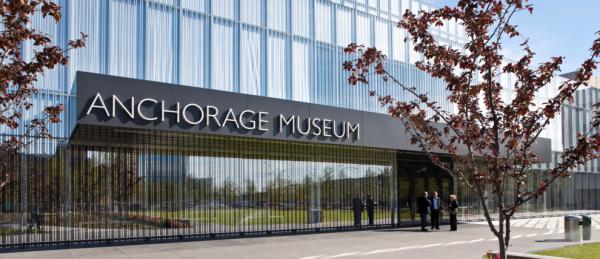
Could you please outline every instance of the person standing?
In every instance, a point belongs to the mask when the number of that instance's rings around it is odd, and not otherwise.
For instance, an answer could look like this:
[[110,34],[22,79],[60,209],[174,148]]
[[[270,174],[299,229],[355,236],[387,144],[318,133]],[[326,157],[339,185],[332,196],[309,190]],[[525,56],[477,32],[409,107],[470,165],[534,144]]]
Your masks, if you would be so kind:
[[428,198],[428,193],[424,191],[423,196],[422,196],[417,199],[417,211],[420,215],[421,225],[421,231],[427,231],[426,227],[427,223],[427,218],[431,204],[430,200]]
[[361,216],[362,212],[364,208],[364,205],[361,199],[357,196],[352,199],[352,203],[354,215],[354,226],[361,226],[362,223],[360,222],[362,221]]
[[375,203],[371,195],[367,195],[366,202],[366,207],[368,219],[368,224],[370,225],[374,225],[374,215]]
[[449,211],[450,217],[450,224],[451,226],[450,231],[457,231],[457,224],[458,204],[456,195],[450,195]]
[[431,212],[431,216],[430,214],[431,220],[431,229],[433,230],[434,228],[440,230],[439,225],[440,215],[443,209],[442,203],[440,197],[439,199],[438,194],[437,192],[433,192],[433,194],[430,201],[431,201],[431,208],[430,206]]

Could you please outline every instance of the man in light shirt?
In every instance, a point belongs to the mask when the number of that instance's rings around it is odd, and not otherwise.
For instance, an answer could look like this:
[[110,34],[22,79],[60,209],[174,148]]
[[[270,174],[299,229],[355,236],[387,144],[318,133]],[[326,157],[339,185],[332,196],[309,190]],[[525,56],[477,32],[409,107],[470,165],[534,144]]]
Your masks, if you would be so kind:
[[431,208],[430,206],[431,214],[431,229],[433,230],[434,228],[439,230],[439,221],[441,212],[443,209],[442,201],[441,200],[438,196],[438,192],[433,192],[433,194],[430,200],[431,200]]

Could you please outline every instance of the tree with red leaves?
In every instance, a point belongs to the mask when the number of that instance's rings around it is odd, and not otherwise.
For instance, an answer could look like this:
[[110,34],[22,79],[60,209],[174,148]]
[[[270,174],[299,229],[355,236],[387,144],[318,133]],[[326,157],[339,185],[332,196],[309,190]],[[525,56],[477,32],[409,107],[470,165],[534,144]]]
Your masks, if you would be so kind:
[[[535,66],[531,64],[534,54],[525,39],[521,45],[525,54],[516,61],[509,60],[502,55],[502,45],[508,40],[522,39],[516,25],[511,22],[513,15],[519,12],[532,12],[534,7],[525,0],[459,0],[456,7],[449,7],[428,11],[421,11],[416,14],[407,11],[397,26],[407,31],[415,51],[423,55],[422,61],[415,62],[417,68],[445,82],[448,101],[454,105],[455,111],[445,110],[416,88],[403,84],[385,69],[386,56],[376,48],[353,44],[348,45],[344,51],[353,58],[342,65],[350,74],[348,80],[350,84],[368,84],[371,72],[411,96],[412,101],[403,101],[396,97],[371,92],[387,110],[390,115],[402,121],[411,137],[411,142],[428,155],[433,163],[460,181],[472,191],[480,202],[489,227],[498,240],[501,258],[505,258],[510,239],[510,221],[520,206],[539,196],[551,186],[557,179],[570,176],[569,171],[596,157],[600,146],[600,133],[591,130],[600,125],[600,104],[595,105],[595,113],[588,131],[578,134],[576,145],[565,150],[562,154],[562,159],[545,172],[540,186],[528,187],[526,183],[526,174],[539,160],[532,148],[542,132],[558,114],[566,103],[572,102],[575,91],[586,85],[596,68],[600,54],[600,38],[596,39],[590,49],[590,56],[576,72],[575,78],[561,83],[557,92],[544,103],[536,104],[534,99],[539,90],[548,85],[560,69],[564,57],[554,57],[549,61]],[[467,41],[462,47],[453,47],[436,41],[431,31],[452,20],[463,25]],[[514,99],[506,101],[500,97],[503,90],[497,76],[502,73],[515,75],[516,79],[512,87]],[[491,190],[498,215],[498,226],[492,221],[484,190]],[[439,159],[441,153],[446,153],[450,160]]]
[[[48,123],[60,123],[60,115],[64,108],[63,104],[57,104],[53,106],[43,107],[42,116],[24,122],[23,112],[33,108],[30,98],[39,91],[34,85],[38,78],[43,76],[46,71],[54,68],[58,65],[66,65],[70,59],[65,54],[72,49],[84,47],[87,35],[81,33],[81,38],[69,41],[66,48],[62,48],[52,42],[50,37],[32,27],[31,20],[36,15],[40,15],[45,19],[52,19],[58,23],[61,18],[61,7],[49,0],[15,0],[15,1],[0,1],[0,15],[2,22],[0,40],[0,127],[6,127],[11,130],[23,129],[19,133],[3,137],[0,149],[0,156],[6,157],[17,153],[36,139],[52,137],[47,127]],[[15,177],[8,172],[13,170],[2,163],[4,175],[0,175],[0,191]],[[30,43],[34,48],[33,58],[25,61],[22,47],[26,43]]]

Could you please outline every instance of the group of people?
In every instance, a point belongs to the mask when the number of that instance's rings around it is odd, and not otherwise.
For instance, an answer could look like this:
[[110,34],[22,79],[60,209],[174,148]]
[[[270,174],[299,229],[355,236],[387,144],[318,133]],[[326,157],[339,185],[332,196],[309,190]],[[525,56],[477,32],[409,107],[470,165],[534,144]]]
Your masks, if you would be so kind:
[[[417,199],[417,212],[419,213],[421,222],[421,231],[427,231],[427,219],[430,215],[431,223],[431,230],[436,229],[440,229],[439,226],[440,216],[444,208],[443,202],[438,196],[438,192],[433,192],[433,194],[430,198],[428,192],[424,192],[422,196]],[[448,209],[450,216],[450,231],[457,231],[457,226],[458,202],[455,195],[449,195]]]

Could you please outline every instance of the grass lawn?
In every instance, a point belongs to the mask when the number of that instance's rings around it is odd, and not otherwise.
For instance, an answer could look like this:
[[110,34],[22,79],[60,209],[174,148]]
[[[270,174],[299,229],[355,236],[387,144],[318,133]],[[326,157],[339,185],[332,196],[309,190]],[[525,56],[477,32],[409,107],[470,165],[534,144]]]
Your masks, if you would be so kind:
[[[184,218],[209,223],[213,223],[227,225],[248,225],[271,224],[302,224],[307,222],[307,211],[294,209],[268,209],[245,208],[241,209],[224,209],[202,210],[159,211],[149,211],[144,214],[156,217],[177,219]],[[322,211],[322,218],[323,222],[345,221],[352,221],[354,216],[352,211],[348,210],[332,210],[326,209]],[[389,211],[375,211],[375,219],[385,219],[390,218]],[[363,212],[362,218],[367,220],[367,213]]]
[[562,257],[576,259],[600,259],[600,243],[590,243],[586,244],[576,245],[571,246],[567,246],[562,248],[537,252],[536,254],[542,255]]

